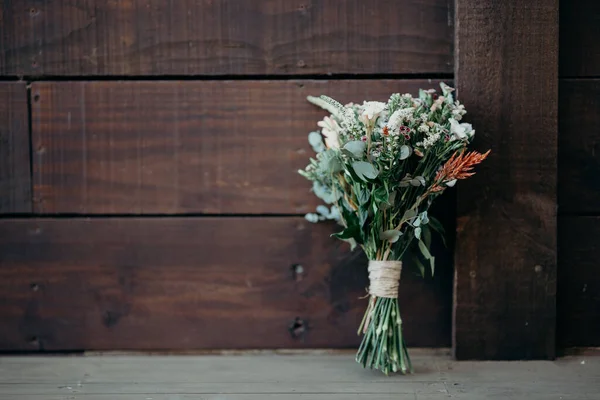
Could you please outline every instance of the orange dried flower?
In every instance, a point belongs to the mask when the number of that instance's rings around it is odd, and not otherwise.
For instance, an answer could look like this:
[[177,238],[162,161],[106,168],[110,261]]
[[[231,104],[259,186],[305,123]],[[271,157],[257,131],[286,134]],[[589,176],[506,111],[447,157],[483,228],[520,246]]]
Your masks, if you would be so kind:
[[488,157],[490,150],[483,154],[476,151],[465,153],[464,150],[455,152],[437,173],[435,179],[436,184],[435,184],[430,188],[430,192],[438,192],[444,189],[440,184],[444,182],[461,179],[465,179],[475,174],[472,169]]

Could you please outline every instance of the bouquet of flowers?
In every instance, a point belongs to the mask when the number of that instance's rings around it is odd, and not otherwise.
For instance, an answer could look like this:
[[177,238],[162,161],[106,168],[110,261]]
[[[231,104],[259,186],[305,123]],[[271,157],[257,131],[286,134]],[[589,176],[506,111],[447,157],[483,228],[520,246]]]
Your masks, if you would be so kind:
[[[308,139],[316,154],[307,167],[298,172],[311,181],[313,193],[327,204],[317,207],[316,213],[307,214],[306,218],[312,222],[329,219],[337,221],[344,229],[332,235],[351,244],[352,249],[359,245],[369,258],[368,270],[370,282],[368,307],[358,329],[364,335],[355,359],[364,366],[379,369],[386,374],[399,371],[405,373],[413,371],[401,329],[402,323],[397,297],[403,259],[412,246],[418,249],[421,257],[434,269],[434,258],[429,250],[430,228],[441,230],[439,223],[428,215],[428,210],[434,199],[458,181],[473,175],[473,167],[484,160],[489,153],[467,152],[466,148],[472,140],[475,132],[470,124],[459,122],[466,112],[464,106],[453,99],[453,89],[442,82],[440,96],[433,90],[420,90],[418,98],[405,94],[392,94],[388,102],[366,101],[361,105],[351,103],[343,105],[328,96],[308,97],[308,101],[328,111],[331,115],[318,122],[322,132],[310,132]],[[421,275],[425,269],[420,262]]]

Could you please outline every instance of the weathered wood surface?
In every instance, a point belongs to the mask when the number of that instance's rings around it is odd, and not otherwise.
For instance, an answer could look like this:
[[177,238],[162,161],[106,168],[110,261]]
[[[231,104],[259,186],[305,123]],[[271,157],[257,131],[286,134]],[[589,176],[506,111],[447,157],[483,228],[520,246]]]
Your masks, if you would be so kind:
[[222,356],[166,356],[24,357],[0,357],[0,400],[40,399],[123,400],[223,399],[246,400],[276,399],[299,400],[344,400],[348,399],[397,400],[438,400],[451,398],[461,400],[479,400],[488,398],[546,400],[590,400],[596,398],[600,380],[600,370],[593,366],[600,361],[598,356],[570,357],[554,362],[545,361],[504,363],[494,362],[453,362],[447,355],[412,349],[416,374],[407,376],[393,375],[386,377],[377,372],[363,369],[355,363],[352,354],[277,355],[273,354]]
[[310,191],[310,183],[297,174],[297,170],[306,166],[312,151],[307,141],[308,132],[319,129],[316,124],[327,113],[305,101],[307,95],[328,94],[342,101],[386,100],[392,92],[417,92],[419,87],[436,87],[440,81],[416,80],[357,80],[323,81],[285,81],[42,82],[32,84],[33,163],[34,173],[35,211],[39,213],[125,214],[226,213],[304,213],[312,210],[320,202]]
[[0,82],[0,213],[31,213],[31,187],[29,141],[29,132],[26,83],[21,82]]
[[457,245],[455,251],[455,292],[454,349],[458,359],[510,359],[553,358],[555,354],[556,248],[556,199],[558,79],[558,0],[523,0],[508,2],[469,0],[459,0],[456,4],[456,82],[458,96],[469,111],[469,119],[477,130],[475,147],[481,150],[492,149],[492,154],[479,168],[476,176],[458,187]]
[[557,339],[559,348],[590,346],[600,346],[600,269],[597,264],[600,256],[600,217],[560,217],[558,228],[558,248],[559,254],[557,321]]
[[558,199],[559,211],[560,215],[595,214],[600,214],[600,79],[560,80],[559,132],[558,149],[559,164],[558,175]]
[[204,1],[121,0],[117,1],[83,0],[61,1],[14,0],[2,2],[0,12],[3,33],[0,37],[0,75],[139,75],[316,74],[341,73],[451,73],[453,37],[451,2],[444,0],[426,0],[410,1],[376,0],[366,3],[359,0],[265,0],[243,1],[226,0]]
[[[345,348],[358,346],[356,331],[366,304],[364,297],[367,284],[366,259],[328,236],[336,227],[326,224],[311,225],[301,217],[277,218],[125,218],[0,220],[0,350],[23,351],[139,349],[144,350],[172,350],[250,348]],[[400,297],[406,338],[412,346],[448,346],[450,341],[451,287],[451,268],[447,258],[438,267],[439,274],[432,280],[422,280],[409,265],[402,279]]]
[[583,77],[600,76],[600,3],[596,0],[560,0],[560,75],[567,77]]

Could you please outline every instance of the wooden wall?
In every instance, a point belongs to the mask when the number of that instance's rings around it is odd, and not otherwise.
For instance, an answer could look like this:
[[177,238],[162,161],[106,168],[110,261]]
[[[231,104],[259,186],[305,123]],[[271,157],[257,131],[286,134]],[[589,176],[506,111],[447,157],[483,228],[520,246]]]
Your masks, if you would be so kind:
[[600,346],[600,237],[600,30],[600,2],[593,0],[569,1],[563,0],[561,4],[560,37],[560,94],[559,111],[558,228],[558,305],[557,338],[559,347],[586,346]]
[[[311,225],[301,217],[317,204],[306,182],[295,173],[311,155],[305,138],[324,114],[305,102],[306,95],[328,94],[343,101],[384,100],[392,92],[411,92],[453,79],[453,9],[447,0],[392,1],[326,0],[179,1],[139,0],[107,1],[12,0],[0,2],[0,188],[0,351],[38,351],[130,349],[173,349],[353,347],[360,341],[355,331],[365,306],[366,260],[328,237],[334,225]],[[450,346],[453,268],[451,251],[438,248],[438,276],[423,280],[405,272],[400,291],[408,343],[413,346]],[[438,213],[452,232],[454,221],[454,198],[449,194]]]

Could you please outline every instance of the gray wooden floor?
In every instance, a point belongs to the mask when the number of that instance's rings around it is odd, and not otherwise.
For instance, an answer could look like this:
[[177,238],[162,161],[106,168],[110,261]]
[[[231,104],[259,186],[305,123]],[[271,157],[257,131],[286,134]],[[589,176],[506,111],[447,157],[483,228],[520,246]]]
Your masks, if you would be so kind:
[[364,370],[354,362],[352,354],[317,352],[306,354],[270,353],[215,355],[143,356],[122,355],[50,356],[44,357],[22,356],[0,357],[0,400],[47,399],[118,400],[162,400],[191,399],[214,400],[221,399],[244,400],[280,399],[285,400],[340,400],[355,399],[384,400],[484,399],[488,398],[540,400],[559,399],[600,399],[600,355],[570,356],[554,362],[453,362],[446,351],[412,350],[416,374],[409,376],[384,376],[374,371]]

